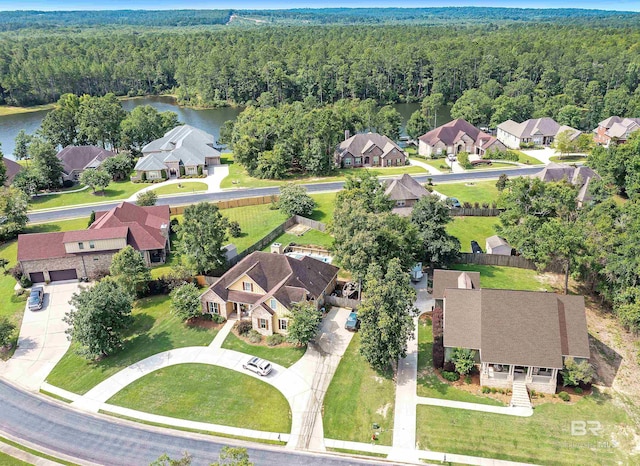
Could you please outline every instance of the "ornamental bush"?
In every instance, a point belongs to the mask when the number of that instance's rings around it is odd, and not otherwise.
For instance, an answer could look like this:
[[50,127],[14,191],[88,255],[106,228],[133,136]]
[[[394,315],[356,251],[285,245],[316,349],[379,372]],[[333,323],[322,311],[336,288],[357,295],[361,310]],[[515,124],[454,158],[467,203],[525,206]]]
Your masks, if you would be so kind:
[[446,380],[452,382],[459,380],[460,376],[457,372],[442,371],[442,377]]

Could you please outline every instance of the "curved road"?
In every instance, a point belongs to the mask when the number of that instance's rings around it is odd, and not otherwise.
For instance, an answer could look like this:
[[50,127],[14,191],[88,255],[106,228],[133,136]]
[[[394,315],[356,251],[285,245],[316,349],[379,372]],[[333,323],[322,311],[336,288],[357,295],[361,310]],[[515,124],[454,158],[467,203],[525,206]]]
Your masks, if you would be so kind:
[[[261,196],[268,196],[279,193],[279,187],[265,187],[263,188],[248,188],[232,189],[216,193],[210,193],[163,197],[158,200],[157,205],[181,205],[192,204],[203,201],[212,201],[236,199]],[[459,173],[453,173],[434,175],[422,175],[413,177],[420,183],[427,182],[429,177],[436,183],[474,180],[497,179],[501,173],[506,173],[509,177],[526,176],[539,172],[541,167],[532,167]],[[34,212],[28,214],[29,221],[34,223],[50,221],[66,218],[89,216],[92,210],[108,210],[123,201],[119,200],[97,206],[84,206],[70,207],[52,211]],[[343,180],[336,182],[302,184],[309,193],[341,190],[344,184]]]
[[283,448],[231,440],[220,442],[204,435],[181,432],[145,426],[137,427],[129,423],[84,413],[71,408],[62,403],[53,402],[21,390],[0,379],[0,433],[28,442],[51,454],[65,455],[84,462],[110,466],[129,465],[147,465],[165,453],[174,458],[179,458],[185,450],[193,455],[193,465],[205,465],[217,460],[219,452],[223,445],[232,444],[246,446],[251,460],[254,464],[267,466],[304,465],[335,466],[376,464],[376,462],[328,455],[288,451]]

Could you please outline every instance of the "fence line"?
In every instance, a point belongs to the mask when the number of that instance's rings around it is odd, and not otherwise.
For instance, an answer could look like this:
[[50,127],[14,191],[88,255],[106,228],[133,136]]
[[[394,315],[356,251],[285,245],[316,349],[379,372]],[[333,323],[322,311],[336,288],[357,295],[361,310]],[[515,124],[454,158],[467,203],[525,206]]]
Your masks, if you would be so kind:
[[322,232],[325,232],[327,227],[326,224],[321,222],[304,217],[302,216],[296,215],[292,218],[294,218],[296,223],[315,229]]
[[[485,265],[496,266],[510,267],[533,270],[538,270],[536,264],[532,261],[521,256],[512,256],[492,254],[476,253],[460,253],[456,262],[463,264]],[[545,272],[564,273],[564,268],[562,264],[558,263],[553,263],[544,269]]]
[[473,216],[494,217],[499,215],[505,209],[489,208],[452,208],[450,211],[451,216]]
[[[212,202],[215,205],[221,210],[232,208],[269,204],[273,202],[277,202],[279,198],[276,194],[271,196],[264,196],[252,197],[229,200],[224,200]],[[184,209],[189,206],[178,206],[176,207],[170,207],[170,215],[183,215]]]
[[355,309],[357,309],[362,303],[358,300],[341,297],[333,296],[325,296],[325,302],[333,306]]

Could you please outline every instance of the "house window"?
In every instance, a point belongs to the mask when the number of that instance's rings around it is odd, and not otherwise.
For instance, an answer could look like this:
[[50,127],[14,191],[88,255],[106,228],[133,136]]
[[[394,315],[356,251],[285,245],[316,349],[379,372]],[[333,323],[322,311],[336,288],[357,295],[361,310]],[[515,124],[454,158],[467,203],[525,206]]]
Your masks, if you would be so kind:
[[373,156],[373,162],[374,164],[378,164],[379,162],[379,156]]
[[219,303],[215,302],[208,302],[208,311],[211,313],[220,315],[220,308]]
[[84,246],[83,242],[79,242],[78,244],[78,248],[81,250],[85,249],[84,248]]
[[351,164],[351,158],[345,158],[344,161],[344,165],[346,166],[350,166]]
[[356,157],[355,159],[355,163],[356,165],[361,164],[361,159],[362,161],[361,157]]
[[187,167],[186,172],[189,175],[194,175],[198,172],[197,171],[196,167]]
[[405,200],[399,200],[396,202],[396,206],[399,207],[404,207],[405,205]]
[[250,282],[243,282],[243,290],[247,292],[253,292],[253,284]]
[[277,303],[276,299],[272,298],[270,300],[270,308],[274,310],[278,309],[277,308]]
[[95,249],[95,245],[94,241],[89,241],[89,248],[91,249]]
[[260,318],[259,320],[258,318],[258,324],[260,329],[268,329],[268,323],[267,319]]
[[390,159],[387,159],[386,161],[386,165],[389,166],[391,166],[392,162]]
[[287,331],[288,321],[287,319],[278,319],[278,329],[283,331]]
[[149,171],[147,175],[147,178],[150,179],[155,179],[159,178],[159,173],[156,171]]

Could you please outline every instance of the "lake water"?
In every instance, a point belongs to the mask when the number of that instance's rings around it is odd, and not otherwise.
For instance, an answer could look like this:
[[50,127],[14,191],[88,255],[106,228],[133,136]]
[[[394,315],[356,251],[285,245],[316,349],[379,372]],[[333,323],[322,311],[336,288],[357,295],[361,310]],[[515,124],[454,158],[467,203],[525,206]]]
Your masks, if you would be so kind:
[[[129,111],[140,105],[150,105],[161,111],[171,110],[177,113],[180,121],[208,132],[218,138],[220,128],[225,121],[235,119],[243,109],[227,107],[211,109],[196,109],[178,106],[173,98],[166,96],[149,96],[124,100],[122,104],[123,108]],[[19,131],[23,129],[29,134],[33,134],[39,127],[47,111],[48,110],[4,116],[0,116],[0,142],[2,151],[7,158],[13,158],[12,153],[15,145],[14,140]],[[406,122],[412,113],[419,108],[420,104],[399,104],[393,105],[403,117],[402,128],[403,133]],[[438,124],[443,124],[451,119],[449,112],[450,108],[445,106],[438,111]]]

